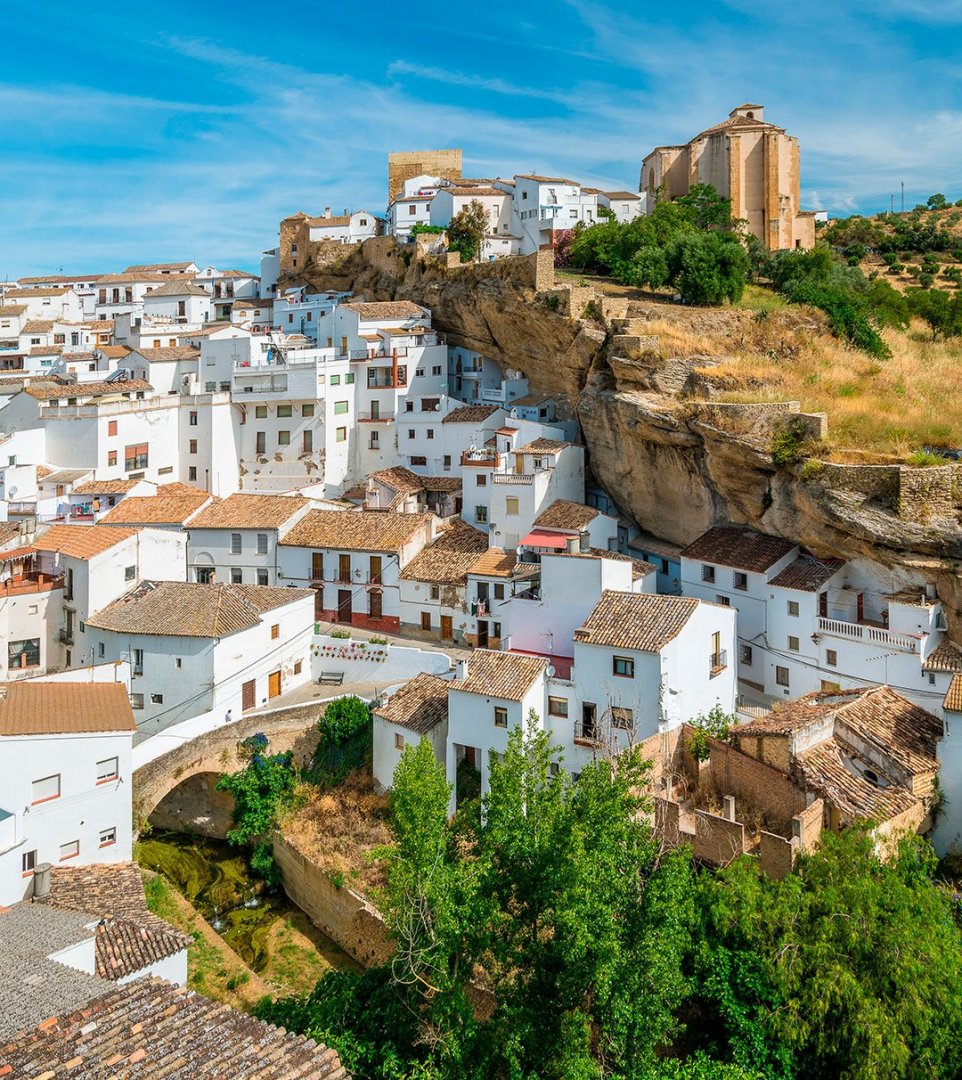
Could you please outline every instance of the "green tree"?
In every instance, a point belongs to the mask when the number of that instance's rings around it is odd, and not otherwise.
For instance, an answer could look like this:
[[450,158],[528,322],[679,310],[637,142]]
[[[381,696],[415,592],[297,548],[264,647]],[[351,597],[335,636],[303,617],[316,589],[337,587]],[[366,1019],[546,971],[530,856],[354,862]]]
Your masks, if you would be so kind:
[[962,300],[946,291],[932,288],[911,289],[906,296],[912,314],[923,320],[931,329],[933,342],[940,335],[945,338],[956,336],[962,333]]
[[731,200],[720,195],[712,185],[699,183],[691,186],[687,194],[676,199],[675,204],[682,212],[684,217],[700,230],[716,229],[730,231],[737,225],[733,222]]
[[715,305],[739,300],[743,293],[749,269],[749,259],[744,247],[735,236],[714,232],[696,232],[679,237],[669,249],[667,258],[671,282],[676,285],[683,301],[697,305]]
[[725,713],[720,704],[716,704],[707,714],[699,714],[691,723],[692,733],[688,741],[687,748],[697,761],[706,761],[710,755],[710,749],[709,738],[725,740],[733,726],[737,724],[737,716]]
[[447,228],[447,232],[449,249],[460,252],[463,262],[469,262],[478,257],[484,238],[490,227],[489,212],[479,200],[473,199],[461,211],[452,218]]
[[926,204],[927,209],[932,210],[943,210],[949,208],[950,204],[947,198],[941,193],[929,195]]

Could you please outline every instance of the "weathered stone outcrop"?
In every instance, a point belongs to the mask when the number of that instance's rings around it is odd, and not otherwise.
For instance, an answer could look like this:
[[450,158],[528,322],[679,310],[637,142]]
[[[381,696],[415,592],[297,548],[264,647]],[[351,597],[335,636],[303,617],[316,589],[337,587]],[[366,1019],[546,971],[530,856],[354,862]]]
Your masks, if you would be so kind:
[[[431,307],[435,324],[453,344],[463,344],[526,374],[535,388],[566,396],[577,410],[593,474],[626,513],[646,530],[677,543],[687,543],[715,523],[736,522],[790,537],[819,554],[868,559],[891,568],[893,588],[921,575],[936,582],[954,636],[962,641],[962,526],[962,465],[923,470],[892,466],[775,467],[770,444],[779,424],[794,423],[803,438],[816,441],[824,432],[825,417],[798,413],[797,402],[740,406],[713,402],[711,371],[719,356],[666,356],[656,334],[645,332],[651,313],[642,318],[604,296],[592,301],[583,287],[557,288],[549,253],[460,268],[451,257],[429,255],[427,245],[397,248],[390,237],[365,243],[335,267],[315,267],[304,279],[316,287],[351,290],[370,299],[411,299]],[[763,348],[776,348],[791,357],[793,329],[820,330],[820,316],[801,310],[759,327],[745,311],[699,311],[661,306],[656,311],[662,323],[682,319],[693,334],[710,335],[714,326],[725,341],[748,347],[750,334],[767,333]]]

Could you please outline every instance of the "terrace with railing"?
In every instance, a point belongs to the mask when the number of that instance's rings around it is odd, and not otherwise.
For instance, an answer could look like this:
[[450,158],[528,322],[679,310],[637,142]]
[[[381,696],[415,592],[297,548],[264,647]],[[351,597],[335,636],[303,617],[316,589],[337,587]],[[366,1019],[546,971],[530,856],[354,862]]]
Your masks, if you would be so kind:
[[903,652],[917,654],[921,652],[922,636],[898,632],[864,622],[853,622],[823,617],[817,619],[817,632],[848,640],[864,642],[873,646],[884,646]]

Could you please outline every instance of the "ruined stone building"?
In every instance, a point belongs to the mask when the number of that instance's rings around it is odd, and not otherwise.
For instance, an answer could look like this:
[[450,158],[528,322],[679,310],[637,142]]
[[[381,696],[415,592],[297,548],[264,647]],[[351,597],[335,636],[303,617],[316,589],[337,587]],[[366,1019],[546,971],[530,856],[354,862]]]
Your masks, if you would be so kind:
[[462,152],[459,148],[424,151],[401,151],[388,153],[388,203],[392,202],[401,192],[405,181],[424,175],[452,180],[460,179],[462,175]]
[[656,147],[643,160],[639,188],[648,194],[647,207],[653,209],[660,188],[663,197],[673,199],[686,194],[694,184],[710,184],[723,196],[731,199],[733,218],[746,220],[750,231],[770,250],[813,247],[815,237],[815,212],[800,211],[800,164],[798,140],[781,128],[763,119],[763,105],[744,104],[731,112],[728,119],[709,128],[682,145]]

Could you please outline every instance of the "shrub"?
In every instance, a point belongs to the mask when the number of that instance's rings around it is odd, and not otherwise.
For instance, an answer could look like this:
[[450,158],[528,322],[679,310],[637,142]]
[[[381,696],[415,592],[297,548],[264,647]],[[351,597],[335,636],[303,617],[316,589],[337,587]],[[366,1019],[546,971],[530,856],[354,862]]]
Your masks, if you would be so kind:
[[926,449],[917,449],[907,456],[907,463],[916,467],[926,467],[941,466],[948,463],[948,459],[937,453]]
[[804,461],[799,474],[801,479],[806,482],[811,482],[816,480],[824,473],[824,462],[816,458],[809,458]]
[[803,457],[803,448],[808,438],[808,431],[803,421],[795,420],[773,432],[770,449],[773,462],[777,467],[785,467],[799,462]]
[[338,639],[350,639],[351,635],[350,631],[337,629],[332,629],[328,636]]
[[719,704],[711,709],[707,715],[701,714],[691,722],[692,733],[687,742],[687,749],[699,762],[707,760],[710,755],[709,737],[723,741],[727,739],[730,729],[737,724],[737,719],[734,715],[726,714]]
[[370,706],[355,695],[337,699],[329,704],[318,724],[320,737],[311,768],[311,778],[317,783],[326,786],[338,783],[352,770],[365,767],[370,760],[373,750],[373,726]]

